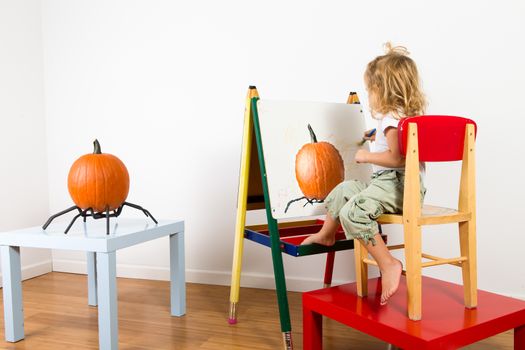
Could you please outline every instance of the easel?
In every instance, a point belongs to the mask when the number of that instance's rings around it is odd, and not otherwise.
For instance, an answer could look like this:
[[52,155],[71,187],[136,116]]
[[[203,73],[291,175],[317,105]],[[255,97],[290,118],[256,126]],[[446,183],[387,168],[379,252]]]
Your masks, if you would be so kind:
[[[284,270],[282,256],[283,252],[296,257],[323,253],[327,253],[327,258],[324,281],[325,287],[331,285],[335,251],[353,249],[353,240],[346,240],[342,229],[337,233],[335,246],[327,247],[315,244],[300,246],[306,234],[312,234],[319,231],[323,222],[319,220],[288,222],[278,224],[271,211],[268,186],[266,179],[266,169],[262,145],[257,108],[258,93],[255,86],[250,86],[246,99],[240,175],[233,261],[230,300],[229,323],[234,325],[237,321],[237,306],[239,299],[241,266],[242,260],[244,238],[271,248],[283,343],[285,349],[293,349],[290,318]],[[256,209],[266,209],[267,225],[259,225],[245,228],[246,211]],[[346,103],[353,104],[360,103],[356,93],[351,92]]]

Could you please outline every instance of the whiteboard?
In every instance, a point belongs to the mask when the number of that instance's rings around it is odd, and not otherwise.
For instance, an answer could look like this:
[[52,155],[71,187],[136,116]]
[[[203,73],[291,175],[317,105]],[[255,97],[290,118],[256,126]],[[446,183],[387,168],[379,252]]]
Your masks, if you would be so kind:
[[261,137],[267,177],[272,214],[275,219],[305,217],[326,214],[325,203],[309,203],[305,200],[295,202],[290,204],[285,213],[286,206],[290,201],[304,196],[297,182],[295,171],[295,159],[298,152],[304,144],[310,143],[310,136],[307,126],[311,125],[319,141],[327,141],[337,148],[344,162],[344,180],[356,179],[368,183],[372,172],[371,166],[367,164],[357,164],[354,160],[355,153],[360,148],[368,148],[368,143],[363,146],[358,145],[365,131],[365,123],[361,104],[259,100],[257,106]]

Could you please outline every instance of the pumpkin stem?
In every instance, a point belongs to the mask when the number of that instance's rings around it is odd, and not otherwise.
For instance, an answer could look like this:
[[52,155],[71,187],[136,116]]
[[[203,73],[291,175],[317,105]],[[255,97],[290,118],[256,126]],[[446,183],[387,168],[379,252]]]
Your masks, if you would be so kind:
[[318,142],[315,134],[311,126],[310,125],[309,123],[308,125],[308,129],[310,133],[311,138],[311,142],[313,143],[317,143]]
[[102,154],[101,149],[101,147],[99,142],[96,138],[94,142],[93,141],[94,146],[94,150],[93,154]]

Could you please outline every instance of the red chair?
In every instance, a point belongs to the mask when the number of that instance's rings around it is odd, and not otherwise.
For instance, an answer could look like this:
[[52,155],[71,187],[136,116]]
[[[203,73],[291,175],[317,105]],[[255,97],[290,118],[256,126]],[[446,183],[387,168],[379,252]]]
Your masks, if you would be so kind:
[[[476,125],[471,119],[448,116],[419,116],[406,118],[400,121],[398,128],[401,153],[406,156],[403,213],[398,215],[388,214],[379,217],[378,224],[402,224],[404,228],[404,244],[388,247],[392,250],[404,248],[406,261],[405,269],[408,297],[408,315],[411,320],[420,320],[422,315],[422,268],[445,264],[451,264],[462,268],[464,292],[464,303],[467,308],[477,307],[476,227],[475,198],[475,147]],[[447,161],[462,161],[462,166],[458,210],[426,205],[421,208],[420,199],[419,162],[444,162]],[[441,258],[421,252],[421,226],[426,225],[447,224],[458,223],[461,256],[454,258]],[[378,265],[369,257],[365,248],[360,242],[355,248],[357,292],[359,296],[367,296],[368,265]],[[423,262],[422,257],[429,261]]]

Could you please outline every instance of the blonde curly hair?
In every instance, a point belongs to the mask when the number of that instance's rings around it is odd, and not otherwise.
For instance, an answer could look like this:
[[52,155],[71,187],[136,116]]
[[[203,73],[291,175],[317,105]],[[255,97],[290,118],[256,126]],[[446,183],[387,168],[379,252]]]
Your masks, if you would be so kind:
[[409,57],[409,53],[405,47],[401,46],[393,47],[389,41],[384,45],[386,53],[369,62],[366,69],[364,78],[370,97],[370,105],[372,112],[384,114],[391,113],[397,119],[404,117],[424,114],[426,105],[426,100],[422,90],[418,72],[415,62]]

